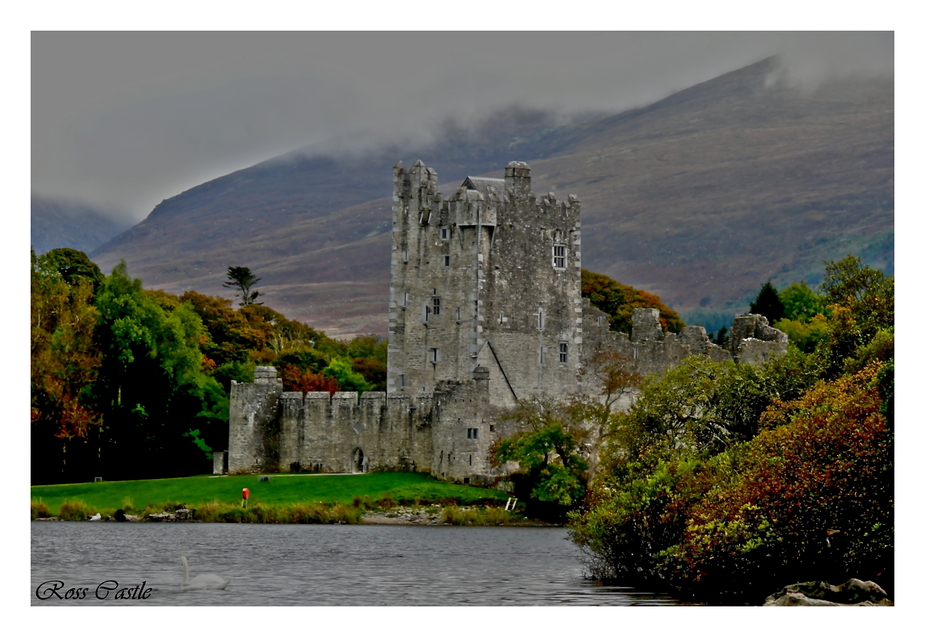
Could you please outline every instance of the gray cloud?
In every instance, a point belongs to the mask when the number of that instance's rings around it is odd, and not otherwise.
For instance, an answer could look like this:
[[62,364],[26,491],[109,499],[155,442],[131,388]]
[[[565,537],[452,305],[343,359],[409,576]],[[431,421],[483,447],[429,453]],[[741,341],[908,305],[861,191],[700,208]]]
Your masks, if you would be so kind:
[[676,91],[775,54],[782,54],[786,71],[775,79],[811,87],[829,77],[893,73],[893,33],[345,33],[36,33],[32,35],[32,186],[34,194],[71,198],[124,209],[140,220],[162,199],[216,177],[297,148],[348,143],[354,147],[400,138],[421,139],[449,116],[464,122],[511,103],[563,111],[618,111],[647,104]]

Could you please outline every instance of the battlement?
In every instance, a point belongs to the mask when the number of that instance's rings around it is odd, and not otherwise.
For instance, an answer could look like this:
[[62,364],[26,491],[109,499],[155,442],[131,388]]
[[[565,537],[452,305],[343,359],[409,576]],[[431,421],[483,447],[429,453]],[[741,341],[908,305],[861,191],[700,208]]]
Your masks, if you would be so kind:
[[[514,161],[505,166],[505,179],[478,177],[467,177],[456,191],[445,199],[438,189],[438,176],[436,170],[426,167],[419,159],[407,172],[399,161],[393,169],[393,201],[396,214],[404,214],[416,219],[420,225],[451,224],[458,226],[495,226],[498,222],[498,214],[519,209],[521,213],[526,208],[533,209],[542,215],[558,214],[566,217],[576,216],[580,202],[576,195],[570,194],[565,201],[557,201],[555,193],[548,193],[538,200],[531,190],[530,168],[526,163]],[[516,216],[504,221],[515,222]]]

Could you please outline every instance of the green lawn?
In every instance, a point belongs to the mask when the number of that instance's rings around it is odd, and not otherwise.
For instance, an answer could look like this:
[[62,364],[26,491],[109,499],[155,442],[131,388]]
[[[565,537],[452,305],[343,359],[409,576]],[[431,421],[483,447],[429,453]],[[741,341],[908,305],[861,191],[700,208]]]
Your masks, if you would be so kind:
[[183,503],[193,508],[214,500],[227,503],[240,503],[242,488],[250,489],[250,504],[285,505],[317,502],[350,504],[355,498],[377,500],[388,496],[397,502],[438,502],[452,499],[461,505],[490,501],[504,503],[508,495],[498,491],[441,482],[426,474],[394,472],[380,473],[348,475],[274,474],[268,482],[261,482],[256,475],[230,476],[200,476],[184,478],[36,486],[31,487],[31,499],[42,501],[53,515],[57,514],[63,502],[81,500],[90,509],[108,515],[120,508],[139,510],[168,503]]

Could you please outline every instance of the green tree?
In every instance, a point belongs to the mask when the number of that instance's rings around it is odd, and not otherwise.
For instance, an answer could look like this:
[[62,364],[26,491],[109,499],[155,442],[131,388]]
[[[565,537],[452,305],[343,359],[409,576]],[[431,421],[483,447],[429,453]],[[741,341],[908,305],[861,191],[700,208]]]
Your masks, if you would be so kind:
[[588,464],[582,453],[582,444],[587,435],[569,405],[549,399],[520,400],[515,408],[503,416],[504,420],[516,421],[524,430],[493,444],[490,454],[492,465],[501,468],[507,463],[517,463],[517,468],[512,477],[515,483],[515,495],[526,501],[529,514],[548,519],[562,519],[567,512],[582,501],[586,490]]
[[365,378],[354,370],[350,361],[344,358],[334,358],[327,367],[322,370],[322,375],[335,380],[340,388],[344,391],[352,391],[361,392],[368,391],[370,387]]
[[255,276],[248,267],[242,266],[229,266],[227,270],[227,279],[222,285],[227,288],[238,290],[239,293],[234,296],[241,298],[240,306],[257,305],[262,305],[255,301],[262,293],[257,290],[252,290],[253,286],[262,279]]
[[785,308],[775,288],[768,280],[762,287],[756,298],[752,303],[750,307],[750,313],[764,315],[772,325],[778,321],[785,317]]
[[820,346],[820,354],[827,363],[829,377],[833,378],[843,372],[847,366],[852,369],[861,351],[866,347],[883,331],[892,332],[894,325],[894,279],[880,271],[863,265],[857,257],[849,256],[837,262],[826,262],[826,273],[821,289],[825,301],[831,312],[830,337]]
[[824,299],[810,288],[805,282],[801,281],[800,283],[792,283],[787,287],[781,290],[778,295],[784,309],[784,316],[788,319],[794,321],[809,322],[818,315],[824,314],[826,310]]
[[[222,424],[227,419],[227,399],[218,382],[203,372],[203,357],[199,347],[202,336],[202,322],[189,304],[181,304],[169,313],[141,288],[141,280],[129,278],[124,262],[116,266],[103,283],[97,296],[98,312],[97,339],[104,358],[95,398],[104,417],[99,439],[99,471],[118,477],[158,477],[205,470],[206,457],[187,434],[196,430],[204,433],[211,446],[223,432]],[[220,449],[225,440],[217,440]]]
[[57,272],[68,285],[73,285],[79,280],[85,280],[89,282],[94,293],[98,289],[104,278],[98,266],[90,260],[84,252],[70,248],[56,248],[38,257],[34,266],[39,270],[46,273]]

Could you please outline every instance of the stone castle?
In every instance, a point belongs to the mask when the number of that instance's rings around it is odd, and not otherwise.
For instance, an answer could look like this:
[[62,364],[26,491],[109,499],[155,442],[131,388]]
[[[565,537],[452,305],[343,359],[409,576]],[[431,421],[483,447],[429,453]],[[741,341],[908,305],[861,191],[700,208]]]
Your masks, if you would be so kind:
[[581,297],[581,221],[579,200],[573,194],[560,202],[552,192],[539,198],[532,192],[529,166],[519,161],[507,165],[504,179],[470,177],[447,199],[439,192],[436,172],[419,161],[407,171],[399,162],[394,171],[387,392],[285,393],[273,367],[257,367],[253,383],[232,383],[228,456],[216,453],[216,472],[311,471],[343,473],[393,469],[428,472],[443,480],[489,485],[498,477],[488,461],[491,442],[515,433],[517,425],[497,417],[519,400],[546,395],[595,394],[594,374],[583,374],[598,351],[616,352],[640,375],[657,373],[693,354],[750,363],[763,361],[787,348],[786,336],[757,315],[736,316],[727,350],[711,343],[703,327],[689,326],[677,335],[663,332],[656,309],[634,310],[631,335],[609,331],[609,317]]

